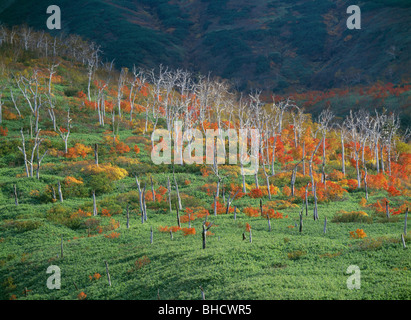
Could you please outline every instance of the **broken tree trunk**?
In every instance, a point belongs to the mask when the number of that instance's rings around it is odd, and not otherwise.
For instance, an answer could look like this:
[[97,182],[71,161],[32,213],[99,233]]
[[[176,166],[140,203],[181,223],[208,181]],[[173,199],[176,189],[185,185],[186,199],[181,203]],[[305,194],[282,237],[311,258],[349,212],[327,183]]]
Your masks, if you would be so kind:
[[111,279],[110,275],[107,261],[103,261],[105,262],[106,270],[106,272],[108,280],[109,286],[111,286]]
[[97,213],[96,199],[95,192],[93,189],[93,216],[97,216],[98,212]]
[[179,210],[177,203],[176,204],[177,218],[178,227],[181,227],[180,221]]
[[318,215],[317,200],[318,200],[317,197],[316,188],[317,190],[317,185],[315,182],[314,189],[314,208],[313,212],[314,220],[317,220],[318,219]]
[[202,300],[205,300],[205,291],[204,290],[201,286],[199,287],[201,291]]
[[61,188],[61,184],[59,180],[58,185],[58,190],[60,201],[61,202],[63,202],[63,197]]
[[388,201],[386,201],[386,218],[389,219],[390,218],[389,213],[389,208]]
[[142,190],[141,190],[139,181],[136,175],[135,180],[136,178],[136,183],[138,188],[139,196],[139,201],[140,209],[142,216],[143,218],[144,216],[144,212],[143,199]]
[[176,179],[173,173],[174,181],[176,188],[177,197],[178,201],[179,209],[182,210],[181,198],[180,197],[178,186]]
[[19,205],[18,201],[17,188],[15,184],[14,185],[14,190],[15,204],[17,206]]
[[171,187],[169,177],[167,177],[167,182],[168,196],[170,211],[170,213],[172,213],[172,209],[171,196]]
[[206,227],[206,220],[205,220],[202,225],[202,248],[204,249],[206,248],[206,244],[207,232],[211,227],[213,224],[213,222],[208,225],[210,226]]
[[126,228],[129,229],[129,204],[127,204],[127,210],[126,208],[127,212],[127,217]]
[[301,234],[303,227],[303,219],[302,210],[299,216],[299,231]]
[[98,145],[97,142],[94,146],[94,151],[95,161],[95,165],[97,166],[99,165],[98,150]]
[[155,195],[154,187],[152,178],[150,175],[151,188],[153,200],[153,202],[156,202]]

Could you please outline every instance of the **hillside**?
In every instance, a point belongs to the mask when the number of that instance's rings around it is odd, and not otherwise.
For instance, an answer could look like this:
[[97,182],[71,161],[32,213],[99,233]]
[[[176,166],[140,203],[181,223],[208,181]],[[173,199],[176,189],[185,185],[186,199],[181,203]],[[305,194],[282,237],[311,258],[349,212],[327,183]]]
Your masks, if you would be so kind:
[[[30,50],[24,50],[24,41],[4,42],[0,47],[0,300],[200,300],[204,293],[207,300],[410,300],[411,294],[409,284],[411,265],[409,250],[411,239],[408,212],[410,205],[411,145],[405,141],[396,118],[389,112],[376,115],[357,112],[345,122],[343,131],[289,107],[286,111],[250,100],[243,101],[244,114],[236,112],[241,108],[237,93],[231,91],[215,92],[225,84],[214,78],[184,91],[177,85],[168,91],[162,82],[158,93],[154,84],[119,70],[102,68],[95,70],[88,93],[88,70],[81,57],[70,55],[71,43],[65,37],[57,48],[65,54],[54,55],[33,43]],[[184,123],[185,129],[239,128],[249,119],[254,126],[263,120],[262,147],[255,157],[261,165],[255,175],[245,175],[238,163],[154,164],[152,143],[158,146],[167,136],[153,138],[154,129],[169,129],[169,113]],[[382,100],[385,91],[391,98],[406,93],[410,88],[373,87],[368,94]],[[61,286],[58,291],[47,286],[50,266],[61,269]],[[348,287],[352,266],[361,270],[361,283],[352,281],[353,287]],[[347,99],[343,90],[319,99]],[[151,312],[147,302],[142,301],[142,308]],[[304,96],[310,104],[318,100]],[[235,158],[241,158],[236,146]],[[274,117],[268,119],[266,109]]]
[[[66,0],[54,1],[62,10],[62,29],[54,35],[76,33],[101,45],[107,59],[115,59],[117,66],[130,66],[134,64],[146,67],[153,67],[163,64],[176,68],[181,67],[205,74],[211,71],[213,75],[231,79],[240,90],[260,88],[278,93],[317,90],[373,84],[378,81],[399,84],[408,83],[410,79],[411,61],[410,57],[411,43],[410,21],[411,5],[409,1],[401,0],[358,1],[362,14],[362,30],[350,30],[346,28],[346,9],[350,2],[342,0],[338,1],[286,1],[274,0],[266,1],[224,0],[220,1],[198,0],[193,1],[137,0],[112,1],[106,0],[93,0],[78,2]],[[0,21],[9,25],[26,23],[38,29],[45,29],[47,1],[6,0],[0,6]]]

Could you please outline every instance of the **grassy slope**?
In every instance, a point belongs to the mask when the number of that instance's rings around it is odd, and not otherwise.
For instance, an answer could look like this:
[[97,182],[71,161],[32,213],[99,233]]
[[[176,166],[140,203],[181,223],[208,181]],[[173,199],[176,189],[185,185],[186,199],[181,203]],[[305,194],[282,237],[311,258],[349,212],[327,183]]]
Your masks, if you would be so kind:
[[[362,193],[352,194],[345,201],[319,206],[320,221],[315,221],[309,216],[304,218],[304,229],[302,234],[288,227],[298,221],[298,209],[281,210],[290,217],[280,220],[272,220],[272,233],[267,232],[267,222],[260,218],[250,218],[241,213],[235,222],[232,214],[209,218],[217,225],[212,231],[216,234],[209,237],[207,250],[201,250],[201,234],[185,237],[178,232],[171,241],[169,234],[156,231],[158,226],[175,225],[175,214],[164,214],[148,209],[148,221],[143,225],[136,213],[132,214],[129,229],[125,228],[125,214],[113,217],[122,224],[118,230],[122,235],[117,239],[108,239],[101,235],[87,238],[85,229],[75,230],[48,222],[44,217],[45,213],[53,204],[34,205],[33,200],[27,197],[17,209],[12,200],[4,192],[0,207],[3,219],[42,221],[42,225],[38,229],[20,233],[10,230],[2,231],[1,256],[2,265],[1,282],[11,276],[17,287],[14,291],[3,288],[3,299],[14,292],[20,300],[25,298],[20,294],[25,287],[32,291],[28,299],[75,299],[79,291],[84,291],[90,299],[155,299],[159,288],[161,299],[200,299],[198,286],[203,286],[209,299],[409,299],[411,294],[409,284],[410,254],[398,243],[385,243],[380,249],[360,250],[356,245],[363,240],[349,240],[349,231],[362,227],[370,238],[385,237],[398,239],[404,222],[367,224],[357,223],[328,223],[327,234],[322,233],[324,217],[331,218],[337,210],[357,210]],[[62,271],[62,291],[51,291],[46,288],[47,275],[45,271],[49,265],[58,265]],[[346,286],[346,268],[353,264],[359,266],[362,272],[361,290],[349,291]],[[176,177],[197,180],[193,185],[181,189],[182,193],[191,194],[203,181],[200,177],[183,173]],[[245,222],[252,224],[253,242],[242,241]],[[139,270],[134,270],[134,262],[146,254],[152,262]],[[126,191],[135,189],[133,178],[126,178],[118,184]],[[18,180],[10,177],[10,169],[1,169],[1,177],[8,185]],[[104,260],[108,260],[113,286],[108,288],[105,272]],[[286,254],[297,250],[303,251],[307,254],[297,260],[290,260]],[[64,259],[56,258],[60,251],[60,235],[64,236]],[[75,208],[85,200],[70,199],[64,205]],[[88,277],[96,272],[103,274],[103,279],[91,282]],[[164,186],[166,175],[153,175]],[[150,245],[150,227],[154,227],[154,243]],[[251,200],[236,201],[240,208]],[[201,221],[193,221],[198,232],[201,228]],[[321,255],[339,253],[337,257],[325,257]],[[376,200],[382,194],[375,194],[370,200]],[[203,194],[201,200],[210,201]],[[107,223],[109,218],[102,218],[103,223]],[[73,280],[77,285],[79,290],[74,289]],[[20,188],[23,181],[17,182]]]
[[[313,221],[311,205],[308,217],[304,217],[304,229],[301,235],[296,228],[288,228],[298,221],[299,208],[278,209],[289,217],[272,221],[272,233],[268,232],[266,219],[250,218],[239,212],[236,222],[232,215],[210,216],[209,221],[215,221],[206,251],[201,249],[200,220],[192,222],[198,234],[185,237],[179,231],[171,241],[169,233],[159,233],[158,226],[176,225],[176,214],[167,212],[167,204],[153,206],[148,202],[148,221],[143,225],[136,211],[132,211],[129,231],[126,227],[124,194],[136,189],[134,178],[128,177],[115,183],[115,188],[110,193],[98,196],[98,208],[113,204],[121,207],[122,214],[113,216],[116,221],[120,221],[119,238],[110,240],[104,237],[107,231],[89,238],[82,219],[79,228],[71,228],[47,219],[49,210],[60,205],[41,201],[30,191],[37,190],[41,193],[49,183],[55,184],[67,175],[85,178],[73,161],[49,156],[45,158],[39,180],[16,176],[24,172],[20,155],[17,149],[20,122],[4,120],[4,124],[9,130],[8,137],[0,137],[1,147],[11,143],[10,152],[0,154],[0,210],[1,214],[0,233],[0,298],[7,299],[14,293],[18,299],[74,299],[83,290],[89,299],[156,299],[158,288],[162,299],[201,299],[199,285],[205,289],[207,299],[409,299],[411,295],[409,284],[410,270],[410,255],[408,249],[404,250],[399,240],[403,227],[403,220],[392,219],[391,223],[381,223],[381,217],[376,216],[370,208],[365,210],[373,216],[374,223],[334,223],[330,221],[338,210],[362,210],[358,203],[364,195],[362,190],[348,194],[343,201],[319,205],[319,221]],[[213,176],[203,177],[198,167],[188,166],[182,168],[178,166],[175,170],[181,193],[192,197],[183,199],[183,208],[201,205],[211,211],[211,199],[199,186],[214,182]],[[76,111],[73,115],[74,128],[70,140],[70,147],[76,142],[90,144],[101,141],[104,129],[98,127],[94,120],[88,120],[86,111]],[[137,142],[142,152],[138,157],[142,164],[130,169],[130,173],[138,173],[142,180],[148,182],[147,170],[153,177],[156,187],[166,185],[167,176],[171,176],[172,168],[165,166],[150,166],[150,159],[145,146],[146,142]],[[49,265],[58,265],[62,272],[62,290],[56,291],[47,290],[46,282],[49,275],[46,271]],[[361,270],[361,290],[349,291],[346,286],[348,275],[344,273],[349,265],[358,265]],[[366,240],[349,239],[349,232],[361,227],[371,239],[385,238],[381,245],[369,245],[366,251],[359,246]],[[73,213],[80,207],[91,207],[91,198],[68,197],[62,205]],[[63,83],[54,87],[59,102],[65,106],[76,98],[66,98],[62,92],[71,85]],[[240,210],[249,206],[258,207],[259,200],[244,197],[234,202]],[[246,221],[252,225],[253,243],[242,239]],[[140,269],[135,269],[135,261],[146,255],[152,262]],[[100,163],[113,161],[106,146],[101,148]],[[17,208],[11,195],[13,184],[17,184],[20,204]],[[109,287],[107,283],[104,260],[108,260],[113,286]],[[121,128],[120,135],[121,140],[134,136],[130,129]],[[288,259],[288,254],[299,250],[305,253],[299,260]],[[387,195],[385,191],[371,194],[370,203]],[[50,137],[51,145],[62,149],[61,138]],[[99,281],[90,281],[88,277],[97,272],[104,276]],[[61,235],[64,239],[64,259],[59,259]],[[9,220],[26,224],[21,230],[10,225]],[[71,70],[63,63],[60,67],[75,78],[75,68]],[[107,225],[111,218],[98,216],[101,225]],[[329,221],[326,235],[322,234],[324,217]],[[154,228],[154,243],[150,244],[150,227]],[[42,127],[51,127],[43,114]],[[240,183],[240,177],[229,177],[229,181]],[[137,202],[132,200],[130,209],[137,210]],[[25,288],[31,291],[26,298],[22,292]],[[394,205],[405,197],[391,199]],[[64,112],[60,110],[59,118],[64,120]],[[192,184],[185,186],[184,180],[190,180]],[[248,177],[247,183],[253,183],[252,177]],[[280,194],[273,199],[285,199]],[[86,160],[93,161],[90,154]],[[26,116],[25,127],[29,123]],[[297,180],[298,186],[304,182]]]

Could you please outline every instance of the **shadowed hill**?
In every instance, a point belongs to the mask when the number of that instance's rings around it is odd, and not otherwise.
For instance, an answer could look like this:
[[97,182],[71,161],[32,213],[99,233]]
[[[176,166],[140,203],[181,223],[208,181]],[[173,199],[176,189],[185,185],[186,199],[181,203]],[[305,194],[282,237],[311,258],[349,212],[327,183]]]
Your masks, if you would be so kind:
[[[75,33],[100,43],[107,59],[115,59],[118,66],[130,66],[134,64],[149,67],[157,66],[161,63],[174,67],[182,67],[231,79],[239,89],[260,88],[278,91],[322,90],[329,88],[373,83],[377,81],[399,83],[409,81],[410,59],[410,2],[403,0],[359,1],[362,14],[362,30],[348,30],[346,25],[348,1],[281,1],[277,0],[248,2],[244,0],[201,1],[131,0],[116,1],[108,0],[94,0],[79,2],[60,0],[53,3],[60,6],[62,14],[62,30],[53,33]],[[46,29],[46,9],[50,2],[43,0],[35,1],[9,0],[0,5],[0,21],[9,25],[25,23],[39,29]]]

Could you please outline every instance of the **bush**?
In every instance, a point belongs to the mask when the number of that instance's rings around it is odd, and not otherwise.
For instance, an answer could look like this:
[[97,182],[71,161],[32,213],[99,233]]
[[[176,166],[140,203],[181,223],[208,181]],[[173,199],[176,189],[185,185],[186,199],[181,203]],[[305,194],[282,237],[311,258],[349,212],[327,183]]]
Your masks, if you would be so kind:
[[373,221],[372,217],[368,216],[368,214],[363,211],[356,211],[348,212],[341,210],[335,214],[331,221],[334,222],[348,223],[349,222],[355,222],[372,223]]
[[300,250],[296,250],[296,251],[289,252],[287,255],[288,257],[288,259],[293,260],[297,260],[301,258],[306,255],[306,252]]
[[56,205],[49,210],[48,211],[46,215],[46,219],[56,224],[64,225],[69,228],[72,229],[79,229],[81,226],[81,218],[77,215],[71,215],[70,210],[60,205]]
[[102,194],[109,193],[113,190],[114,186],[112,180],[108,177],[106,173],[98,173],[100,174],[90,175],[92,176],[88,177],[88,181],[87,184],[90,189],[95,191],[96,195],[100,195]]
[[14,229],[14,231],[19,232],[24,232],[34,230],[39,228],[42,224],[40,221],[33,221],[29,220],[23,221],[8,220],[4,221],[0,228],[4,230],[9,229]]

